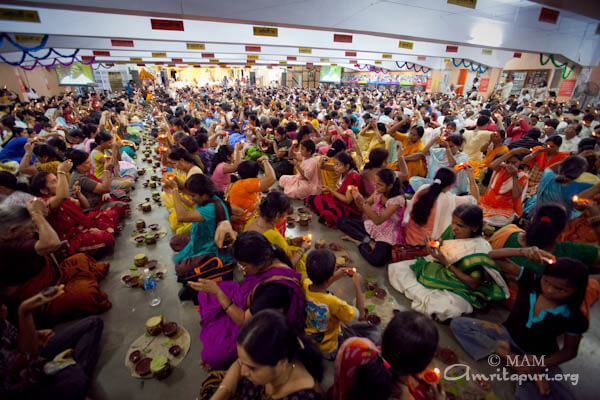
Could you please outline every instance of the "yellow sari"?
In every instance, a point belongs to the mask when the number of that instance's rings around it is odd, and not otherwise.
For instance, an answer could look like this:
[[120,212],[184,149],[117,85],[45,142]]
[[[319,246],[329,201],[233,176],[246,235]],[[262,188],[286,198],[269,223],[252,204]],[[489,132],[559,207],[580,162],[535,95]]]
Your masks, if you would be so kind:
[[[425,146],[420,140],[415,143],[409,143],[409,135],[397,133],[393,135],[394,139],[395,139],[401,142],[403,147],[403,151],[402,155],[405,157],[422,151]],[[414,176],[425,177],[427,174],[427,169],[426,160],[422,159],[411,161],[406,161],[408,172],[409,178]]]
[[[273,228],[262,233],[267,238],[270,243],[278,246],[282,248],[286,254],[290,259],[298,252],[299,248],[295,246],[290,246],[285,238],[281,234],[277,229]],[[308,278],[306,270],[306,259],[307,257],[305,253],[296,264],[294,267],[295,270],[302,275],[302,281]],[[244,232],[248,230],[248,226],[254,220],[251,219],[244,228]]]
[[[161,196],[165,205],[169,212],[169,222],[172,230],[177,234],[191,233],[192,222],[178,222],[176,211],[174,207],[173,195],[162,191]],[[179,170],[175,170],[175,174],[181,181],[186,182],[186,172]],[[183,205],[186,210],[190,210],[193,209],[184,204]],[[182,197],[184,197],[188,200],[191,200],[188,196],[182,193]]]
[[[337,190],[337,183],[339,179],[339,174],[332,170],[320,169],[321,177],[321,181],[323,185],[328,187],[333,190]],[[333,165],[335,159],[330,157],[325,164]],[[319,158],[320,160],[320,155]]]
[[502,154],[508,153],[509,150],[507,146],[502,145],[492,150],[487,152],[485,158],[481,161],[468,160],[468,164],[474,168],[474,175],[477,179],[481,174],[483,169],[488,167],[497,155]]

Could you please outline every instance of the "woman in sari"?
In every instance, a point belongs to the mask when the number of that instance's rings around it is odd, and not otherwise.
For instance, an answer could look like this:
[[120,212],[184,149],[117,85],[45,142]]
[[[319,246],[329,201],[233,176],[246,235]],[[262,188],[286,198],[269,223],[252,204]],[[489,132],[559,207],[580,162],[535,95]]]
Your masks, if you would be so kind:
[[112,194],[110,189],[112,180],[112,176],[110,170],[116,161],[112,158],[108,159],[105,165],[105,169],[101,180],[95,177],[91,172],[92,163],[88,154],[82,151],[70,149],[67,153],[67,158],[71,160],[74,168],[71,174],[70,183],[71,189],[77,181],[83,195],[88,201],[89,208],[97,211],[112,208],[116,210],[120,218],[124,218],[130,214],[129,205],[125,202],[121,201]]
[[481,197],[481,201],[480,205],[484,213],[484,221],[492,226],[501,227],[509,223],[516,218],[521,217],[522,213],[522,204],[527,185],[527,175],[518,169],[521,162],[520,155],[530,152],[525,148],[516,148],[501,156],[490,164],[489,168],[494,171],[488,188],[485,194]]
[[128,176],[127,171],[121,171],[120,167],[121,157],[120,149],[121,147],[120,143],[114,139],[112,135],[104,131],[102,131],[95,136],[95,144],[91,145],[92,150],[90,157],[92,162],[93,172],[94,176],[99,179],[102,177],[108,160],[115,158],[115,162],[112,164],[111,173],[115,176],[111,183],[111,189],[130,190],[134,182],[133,176]]
[[280,192],[271,192],[262,201],[259,208],[260,214],[246,225],[244,231],[255,231],[261,233],[268,239],[270,243],[281,248],[286,254],[295,270],[301,274],[303,279],[307,278],[306,269],[306,257],[305,252],[309,250],[311,245],[310,241],[303,241],[301,246],[299,247],[289,245],[282,233],[276,227],[285,221],[287,216],[291,209],[291,204],[289,198],[284,194]]
[[526,192],[526,197],[530,197],[536,194],[542,175],[547,168],[569,157],[569,153],[565,152],[559,152],[559,149],[562,143],[562,137],[555,135],[548,138],[545,142],[546,146],[538,146],[531,149],[532,152],[523,159],[523,163],[528,164],[530,168],[528,184],[528,188]]
[[[241,230],[254,215],[258,206],[259,198],[259,193],[266,193],[271,186],[276,182],[275,173],[266,155],[258,158],[258,162],[252,161],[244,161],[238,167],[238,175],[240,179],[233,183],[230,187],[226,198],[232,207],[233,213],[231,220],[234,229]],[[265,173],[262,178],[258,179],[259,167],[259,162],[263,166]]]
[[425,146],[421,140],[424,134],[424,129],[420,126],[413,126],[410,130],[410,134],[408,135],[400,133],[392,133],[392,137],[401,143],[403,148],[402,153],[398,154],[404,157],[407,165],[409,178],[414,176],[423,177],[427,176],[427,165],[424,158],[421,157],[415,158],[409,156],[422,152]]
[[508,288],[502,277],[500,270],[488,255],[492,246],[482,237],[483,213],[479,207],[469,204],[464,204],[457,207],[452,214],[452,222],[441,236],[439,241],[428,242],[427,246],[430,256],[426,258],[419,257],[415,260],[403,261],[389,265],[389,278],[392,286],[412,300],[411,308],[443,321],[449,318],[454,318],[466,313],[472,313],[474,308],[483,310],[489,302],[503,300],[509,297]]
[[574,209],[573,196],[577,196],[590,199],[600,192],[600,184],[593,185],[580,179],[582,178],[588,166],[585,158],[578,156],[569,156],[561,162],[557,163],[546,169],[541,178],[536,195],[530,198],[527,202],[523,212],[530,217],[543,205],[549,203],[557,203],[564,206],[570,219],[576,218],[580,213]]
[[244,275],[243,282],[227,281],[215,282],[211,280],[200,280],[187,284],[198,291],[198,301],[201,320],[201,332],[199,337],[203,344],[201,356],[204,363],[214,368],[223,368],[237,358],[236,339],[242,325],[258,312],[265,309],[273,309],[282,310],[289,322],[298,332],[302,331],[304,303],[300,274],[292,269],[292,264],[283,250],[277,246],[272,244],[259,232],[245,232],[238,235],[233,247],[233,255]]
[[[354,337],[347,339],[340,347],[335,363],[334,383],[328,392],[328,398],[335,400],[360,400],[364,399],[381,400],[395,399],[393,400],[442,399],[442,388],[439,384],[427,385],[420,376],[434,358],[438,346],[439,336],[435,323],[425,315],[414,311],[403,311],[396,314],[384,330],[380,349],[367,338]],[[433,394],[433,397],[427,397],[426,393]]]
[[43,198],[48,205],[50,211],[47,219],[61,239],[69,242],[69,249],[72,254],[83,252],[95,254],[99,251],[113,248],[115,243],[114,233],[118,228],[119,217],[117,211],[113,209],[109,209],[102,211],[92,211],[86,214],[81,210],[89,208],[89,203],[83,195],[77,182],[73,185],[72,192],[76,199],[69,197],[69,184],[65,172],[71,170],[72,162],[68,160],[59,165],[57,175],[41,171],[32,178],[31,187],[32,193]]
[[474,174],[476,178],[479,178],[484,170],[489,167],[494,160],[498,155],[507,153],[509,151],[508,147],[504,144],[505,134],[503,130],[494,132],[491,134],[489,142],[482,147],[481,152],[486,154],[482,161],[469,160],[468,163],[475,169]]
[[[568,218],[565,208],[558,204],[549,203],[542,206],[538,209],[525,231],[514,225],[508,225],[497,231],[490,240],[493,250],[489,255],[495,260],[508,261],[532,271],[539,277],[548,263],[552,263],[558,258],[571,258],[580,261],[588,266],[594,274],[600,267],[600,252],[597,245],[569,242],[558,242],[558,237],[567,224]],[[585,305],[588,314],[590,305],[600,296],[600,286],[596,280],[589,279]],[[512,308],[517,294],[515,281],[510,281],[511,287],[511,296],[507,305]]]
[[[178,148],[167,155],[167,159],[175,168],[175,176],[174,180],[177,186],[176,190],[180,191],[183,205],[186,210],[193,210],[194,204],[188,196],[183,192],[186,180],[193,175],[198,174],[202,174],[202,171],[198,165],[195,158],[189,152],[182,148]],[[163,187],[162,198],[169,213],[169,220],[171,228],[177,234],[184,234],[190,232],[192,224],[188,222],[179,222],[175,211],[172,190]]]
[[0,253],[5,261],[0,276],[0,288],[10,310],[14,311],[21,302],[30,297],[51,286],[63,284],[65,289],[64,295],[52,302],[39,316],[48,322],[54,324],[59,320],[90,314],[101,313],[111,308],[111,304],[106,293],[99,289],[98,282],[105,277],[109,269],[109,264],[96,261],[89,256],[80,253],[67,258],[58,264],[53,253],[61,247],[60,237],[44,217],[49,213],[45,200],[38,198],[28,203],[26,207],[14,205],[0,206]]
[[[280,312],[273,310],[264,310],[253,316],[241,329],[237,337],[237,360],[225,371],[215,371],[205,380],[200,393],[200,400],[217,400],[232,399],[255,400],[324,400],[319,385],[324,375],[324,365],[322,355],[314,341],[297,331]],[[269,337],[269,341],[265,342],[265,337]]]
[[[65,158],[60,155],[57,152],[52,146],[44,143],[38,144],[34,146],[35,142],[33,141],[29,141],[24,145],[25,153],[19,165],[19,172],[28,175],[34,175],[39,172],[48,172],[56,174],[58,165]],[[35,164],[31,164],[31,159],[34,154],[37,162]]]
[[315,143],[310,139],[305,139],[300,144],[300,153],[295,152],[297,144],[292,144],[290,151],[290,158],[298,173],[294,175],[284,175],[278,180],[286,195],[292,198],[303,199],[309,196],[320,193],[320,181],[319,162],[317,158],[313,156],[315,149]]
[[334,167],[335,171],[340,175],[337,186],[336,192],[325,186],[321,186],[322,194],[318,195],[309,196],[305,199],[305,203],[313,212],[319,216],[319,222],[323,223],[334,228],[340,218],[359,217],[360,213],[353,205],[354,201],[350,189],[356,188],[359,192],[363,192],[362,180],[350,155],[344,152],[340,152],[335,156]]
[[195,174],[185,181],[185,187],[195,205],[195,209],[189,210],[185,208],[175,182],[171,181],[164,181],[164,186],[172,190],[175,210],[179,222],[192,222],[190,234],[182,234],[173,236],[171,240],[171,246],[173,250],[178,252],[174,259],[175,264],[184,263],[194,264],[198,257],[208,254],[218,255],[224,265],[234,261],[229,253],[220,254],[214,239],[216,227],[222,220],[229,220],[229,211],[224,201],[216,195],[216,190],[210,178],[202,174]]
[[455,183],[456,177],[454,170],[447,168],[440,168],[437,172],[431,185],[423,185],[417,192],[410,202],[404,214],[404,220],[405,226],[404,237],[407,245],[414,246],[424,246],[427,238],[438,240],[453,220],[448,210],[452,210],[463,204],[477,204],[479,200],[479,190],[472,174],[472,168],[467,168],[470,184],[470,196],[457,196],[451,190]]

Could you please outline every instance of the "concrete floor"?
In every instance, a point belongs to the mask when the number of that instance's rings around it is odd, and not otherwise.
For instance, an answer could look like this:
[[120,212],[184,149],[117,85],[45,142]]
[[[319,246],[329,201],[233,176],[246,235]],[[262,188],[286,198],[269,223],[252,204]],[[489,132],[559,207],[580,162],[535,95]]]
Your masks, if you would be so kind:
[[[177,282],[173,270],[173,253],[169,246],[170,233],[154,246],[138,248],[128,240],[138,218],[142,218],[148,223],[157,223],[168,229],[167,208],[154,207],[148,215],[134,209],[131,217],[125,221],[125,227],[117,241],[114,254],[105,258],[111,265],[111,271],[100,287],[108,293],[113,305],[112,309],[102,315],[105,325],[101,346],[101,354],[90,396],[93,400],[148,400],[174,398],[181,399],[195,399],[206,373],[199,365],[201,348],[198,336],[200,330],[199,317],[191,302],[180,302],[177,296],[180,286]],[[192,338],[190,351],[182,362],[165,381],[135,379],[129,375],[124,362],[130,344],[145,331],[144,323],[148,318],[161,313],[168,321],[176,321],[188,330]],[[600,307],[596,305],[592,310],[591,327],[584,337],[577,359],[564,365],[563,371],[580,374],[579,384],[572,389],[577,399],[599,399],[597,391],[599,386],[594,382],[600,371],[597,354],[600,341],[599,334]],[[145,252],[150,259],[157,259],[168,271],[165,279],[158,284],[158,292],[163,300],[158,307],[150,307],[143,291],[124,287],[119,278],[133,262],[134,254]],[[321,239],[338,242],[347,250],[363,277],[377,279],[379,284],[395,297],[399,304],[406,309],[411,308],[408,299],[390,287],[386,269],[373,268],[363,260],[352,243],[339,241],[341,233],[321,225],[315,219],[308,228],[298,227],[288,230],[288,236],[299,236],[309,231],[313,234],[313,240]],[[486,361],[475,363],[464,353],[453,337],[447,324],[438,324],[440,335],[440,345],[454,350],[461,360],[469,362],[482,373],[493,373],[494,369],[488,366]],[[341,279],[331,288],[334,293],[350,302],[354,303],[354,291],[350,279]],[[507,310],[498,307],[474,316],[501,323],[506,317]],[[150,195],[151,190],[142,188],[141,182],[149,177],[148,173],[137,182],[137,188],[132,194],[132,208]],[[493,390],[502,399],[513,399],[514,387],[511,383],[493,383]],[[322,386],[327,389],[332,382],[332,363],[328,363],[328,372]],[[295,208],[301,206],[301,202],[294,201]],[[149,167],[139,160],[138,163],[144,167]]]

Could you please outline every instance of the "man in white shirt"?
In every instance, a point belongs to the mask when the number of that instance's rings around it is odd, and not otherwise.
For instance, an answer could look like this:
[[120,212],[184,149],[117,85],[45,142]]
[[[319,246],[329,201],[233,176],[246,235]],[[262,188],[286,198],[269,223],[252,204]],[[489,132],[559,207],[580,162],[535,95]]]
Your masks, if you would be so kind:
[[508,74],[506,81],[504,85],[501,90],[501,94],[503,99],[503,103],[507,101],[512,91],[514,85],[512,81],[512,78],[510,74]]
[[564,152],[576,154],[578,150],[577,148],[581,138],[578,136],[582,129],[581,125],[576,123],[572,123],[565,128],[564,133],[560,135],[563,141],[559,151]]

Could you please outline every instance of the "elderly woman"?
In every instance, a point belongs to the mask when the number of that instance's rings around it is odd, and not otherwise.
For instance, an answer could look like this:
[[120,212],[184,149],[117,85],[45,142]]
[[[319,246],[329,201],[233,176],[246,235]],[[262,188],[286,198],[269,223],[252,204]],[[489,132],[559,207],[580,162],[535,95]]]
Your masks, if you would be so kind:
[[203,279],[188,284],[198,292],[198,301],[202,327],[199,339],[203,342],[202,361],[213,368],[222,368],[234,361],[237,356],[236,339],[241,327],[255,314],[264,309],[274,309],[282,311],[293,328],[301,332],[303,321],[304,297],[299,273],[293,270],[290,260],[281,248],[270,243],[265,236],[257,232],[244,232],[238,236],[233,248],[234,257],[245,276],[242,282],[228,281],[217,282]]
[[100,250],[114,248],[115,240],[113,235],[118,226],[119,218],[117,211],[113,209],[109,209],[101,211],[93,211],[85,215],[83,209],[89,209],[89,203],[82,193],[77,181],[73,186],[74,199],[69,196],[69,184],[65,173],[71,169],[72,162],[68,160],[59,165],[57,175],[45,172],[41,172],[33,177],[31,185],[32,193],[43,198],[48,204],[50,211],[48,218],[49,222],[57,232],[62,240],[68,240],[71,253],[84,252],[95,253]]
[[48,212],[47,204],[40,198],[27,203],[27,207],[17,206],[0,206],[0,252],[4,260],[0,281],[0,289],[9,306],[14,310],[19,303],[48,287],[60,283],[65,285],[65,294],[51,303],[41,316],[54,322],[58,319],[94,313],[101,313],[112,307],[107,294],[99,289],[98,282],[106,276],[110,265],[95,260],[87,255],[79,254],[70,257],[58,264],[52,253],[62,245],[59,236],[46,219]]

